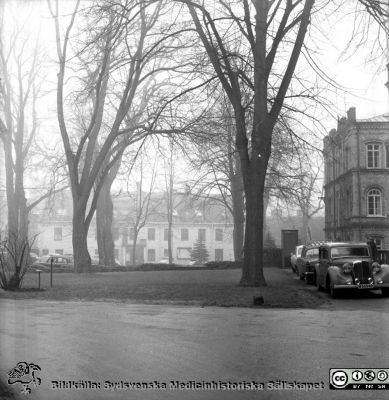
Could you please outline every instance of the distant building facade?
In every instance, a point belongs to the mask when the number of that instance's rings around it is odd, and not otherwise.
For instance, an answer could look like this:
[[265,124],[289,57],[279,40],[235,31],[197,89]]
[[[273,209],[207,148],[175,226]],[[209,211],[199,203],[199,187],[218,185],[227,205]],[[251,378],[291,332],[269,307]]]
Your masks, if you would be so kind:
[[[200,211],[200,206],[188,198],[176,202],[180,204],[173,212],[172,245],[173,262],[177,264],[189,264],[191,260],[191,252],[194,244],[200,237],[204,242],[209,254],[209,261],[222,261],[234,259],[233,244],[233,225],[226,209],[221,204],[203,204]],[[68,193],[64,193],[51,202],[54,206],[48,204],[33,212],[30,216],[30,235],[35,237],[34,247],[40,256],[51,253],[66,254],[72,254],[72,216],[71,203]],[[168,227],[167,218],[162,211],[166,207],[159,196],[158,205],[148,217],[144,226],[140,231],[136,243],[136,261],[137,265],[144,263],[156,263],[168,258]],[[115,244],[115,256],[122,265],[133,265],[134,230],[129,217],[133,212],[134,204],[129,197],[122,196],[114,199],[114,220],[112,231]],[[88,237],[88,248],[92,258],[98,258],[98,252],[95,221],[92,221]]]
[[[266,232],[270,233],[274,239],[277,247],[281,247],[282,242],[281,235],[282,230],[298,230],[298,240],[299,244],[306,244],[303,239],[306,235],[303,229],[303,219],[302,215],[293,215],[281,216],[274,212],[271,216],[266,216]],[[312,242],[323,241],[324,239],[324,216],[319,215],[310,218],[309,223],[309,230]]]
[[338,122],[337,129],[333,129],[324,139],[324,152],[325,172],[324,189],[325,211],[325,236],[327,240],[366,241],[371,235],[375,240],[378,249],[389,249],[389,113],[368,119],[361,119],[357,120],[355,107],[351,107],[347,113],[347,118],[341,118]]

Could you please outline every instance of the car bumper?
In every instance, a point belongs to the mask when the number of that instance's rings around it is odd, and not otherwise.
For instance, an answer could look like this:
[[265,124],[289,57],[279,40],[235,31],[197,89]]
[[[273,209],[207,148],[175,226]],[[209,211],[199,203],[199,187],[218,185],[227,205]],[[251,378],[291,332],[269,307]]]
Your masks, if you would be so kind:
[[389,283],[383,283],[381,284],[362,284],[358,285],[352,284],[335,284],[333,285],[334,289],[350,289],[369,290],[377,290],[383,288],[389,288]]

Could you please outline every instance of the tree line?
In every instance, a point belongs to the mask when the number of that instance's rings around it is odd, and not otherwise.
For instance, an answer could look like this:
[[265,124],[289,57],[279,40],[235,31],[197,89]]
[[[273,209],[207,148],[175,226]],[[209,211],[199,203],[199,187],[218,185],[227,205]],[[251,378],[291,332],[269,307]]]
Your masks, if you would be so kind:
[[[320,153],[319,139],[313,127],[320,123],[313,110],[330,106],[321,91],[303,72],[309,67],[324,83],[327,78],[314,61],[314,53],[308,46],[315,41],[314,33],[325,10],[342,14],[342,4],[321,0],[231,0],[209,1],[181,0],[131,0],[75,1],[47,0],[45,11],[50,18],[54,40],[49,65],[40,44],[43,38],[24,33],[23,24],[10,23],[4,16],[7,8],[16,5],[11,1],[1,2],[0,47],[0,136],[4,151],[7,209],[7,236],[26,240],[28,236],[28,215],[37,204],[58,191],[70,188],[73,209],[72,228],[74,266],[77,273],[91,271],[91,258],[88,251],[87,238],[92,220],[96,216],[99,257],[104,264],[114,264],[112,232],[113,206],[111,195],[112,187],[124,165],[132,164],[149,142],[164,138],[169,142],[165,164],[170,237],[172,229],[172,204],[174,168],[174,149],[180,149],[197,172],[197,179],[187,184],[200,195],[216,196],[230,210],[234,223],[234,252],[237,259],[244,257],[240,285],[249,286],[266,285],[263,270],[264,219],[270,199],[297,205],[303,213],[306,232],[309,218],[322,206],[315,203],[320,166],[312,169],[313,152]],[[61,139],[61,147],[44,140],[52,132],[39,133],[39,99],[47,95],[46,68],[55,69],[56,127]],[[385,32],[386,10],[384,2],[373,0],[355,1],[355,16],[362,16]],[[46,188],[33,196],[26,195],[26,181],[34,170],[44,171]],[[144,214],[147,204],[147,195],[139,200],[139,215],[135,222],[136,232],[144,226]],[[173,258],[169,241],[169,259]]]

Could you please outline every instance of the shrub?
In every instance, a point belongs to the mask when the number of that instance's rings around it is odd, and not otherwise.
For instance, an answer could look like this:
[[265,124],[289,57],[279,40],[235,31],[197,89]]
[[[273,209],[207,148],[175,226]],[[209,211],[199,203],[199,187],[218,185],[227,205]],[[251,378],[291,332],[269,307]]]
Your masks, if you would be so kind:
[[0,287],[6,290],[15,290],[20,289],[24,275],[27,271],[29,264],[29,258],[30,244],[28,239],[19,237],[21,236],[16,234],[4,240],[0,240]]

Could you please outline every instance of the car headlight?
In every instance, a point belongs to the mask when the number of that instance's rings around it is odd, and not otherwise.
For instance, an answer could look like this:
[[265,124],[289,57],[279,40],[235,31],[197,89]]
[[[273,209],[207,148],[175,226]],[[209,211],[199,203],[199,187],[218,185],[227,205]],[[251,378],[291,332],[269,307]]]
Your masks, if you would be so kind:
[[372,266],[373,272],[373,273],[377,273],[381,271],[382,270],[381,265],[377,262],[373,262]]
[[351,273],[351,272],[353,268],[351,264],[349,263],[345,263],[343,266],[343,272],[347,274]]

